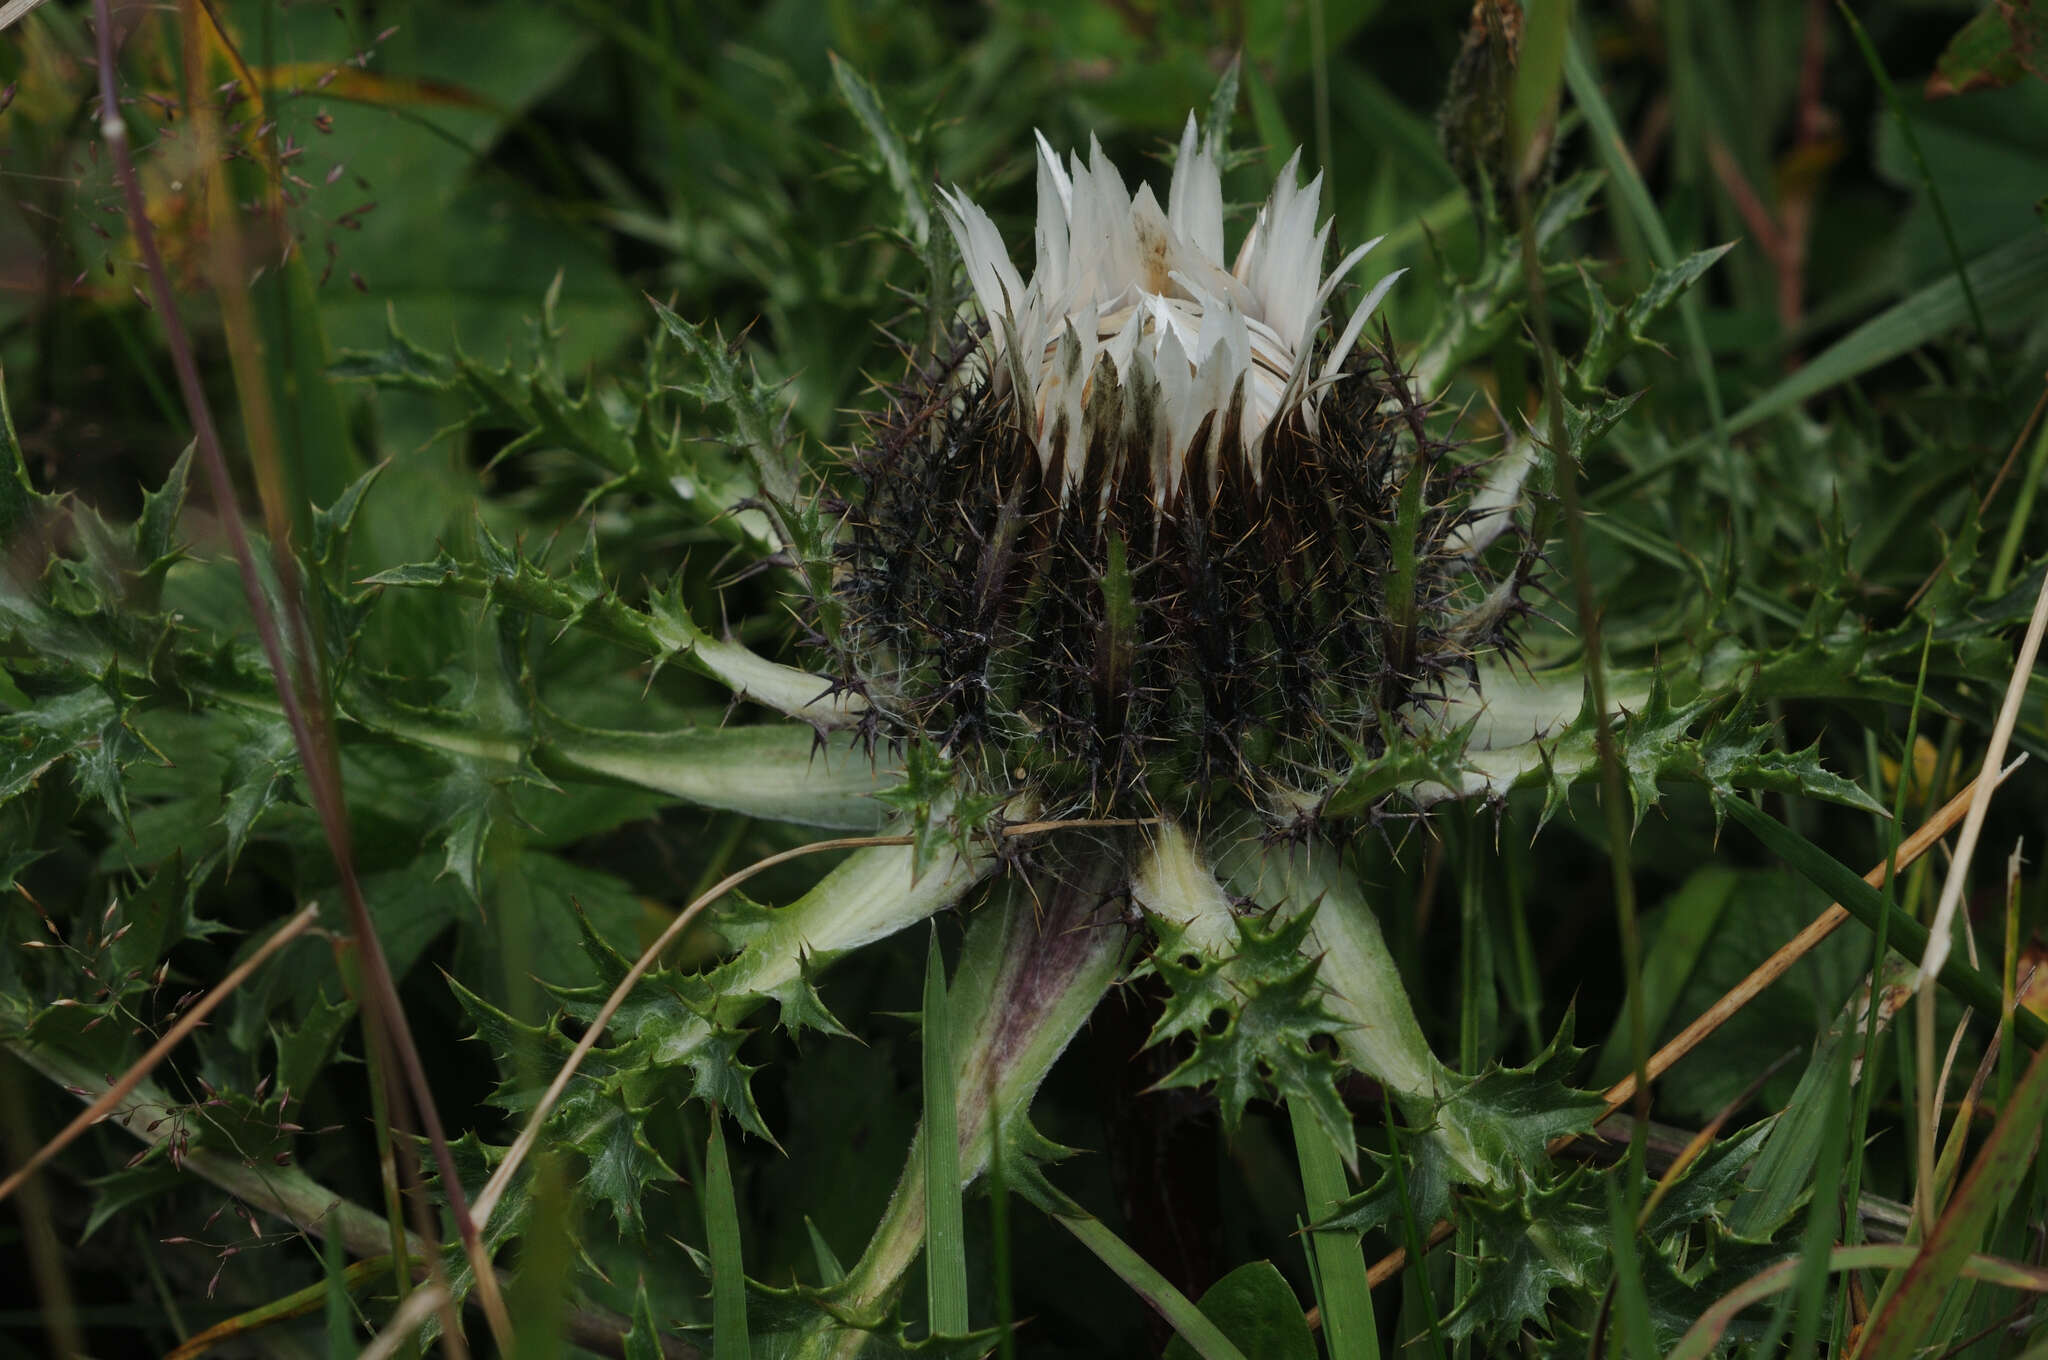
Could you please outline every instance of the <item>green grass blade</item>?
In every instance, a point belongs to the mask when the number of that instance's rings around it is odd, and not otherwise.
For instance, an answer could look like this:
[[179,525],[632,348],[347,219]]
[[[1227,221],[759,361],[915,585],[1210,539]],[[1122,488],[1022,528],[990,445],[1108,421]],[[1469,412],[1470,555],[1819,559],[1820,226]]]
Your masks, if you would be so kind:
[[1568,43],[1571,9],[1570,0],[1530,0],[1523,25],[1511,96],[1510,125],[1514,162],[1509,171],[1526,183],[1534,179],[1554,133],[1563,80],[1561,68]]
[[[1707,1308],[1663,1360],[1703,1360],[1721,1353],[1719,1346],[1731,1324],[1745,1310],[1795,1285],[1802,1262],[1794,1257],[1764,1271],[1735,1288]],[[2048,1289],[2048,1278],[2039,1268],[1975,1254],[1962,1261],[1958,1274],[1967,1278],[2037,1293]],[[1834,1248],[1827,1258],[1830,1273],[1906,1267],[1915,1259],[1915,1247],[1901,1244],[1871,1244]],[[1857,1353],[1870,1360],[1869,1350]]]
[[[1646,954],[1639,982],[1645,1030],[1653,1036],[1661,1032],[1740,882],[1740,876],[1730,865],[1708,864],[1692,873],[1664,905],[1658,935]],[[1600,1050],[1591,1083],[1597,1087],[1611,1085],[1628,1073],[1631,1060],[1625,1014],[1617,1018]]]
[[[1732,437],[1835,386],[1914,350],[1968,320],[1963,280],[1978,294],[2002,300],[2016,315],[2048,298],[2048,235],[2030,232],[1979,257],[1962,276],[1952,275],[1917,291],[1851,332],[1728,418],[1727,434]],[[1692,460],[1706,444],[1708,436],[1692,440],[1601,488],[1594,500],[1607,503]]]
[[751,1352],[748,1323],[744,1263],[737,1204],[719,1112],[715,1106],[711,1109],[704,1187],[704,1206],[708,1255],[711,1263],[713,1306],[712,1360],[749,1360]]
[[958,1133],[957,1077],[947,1003],[945,965],[935,925],[930,935],[922,1014],[924,1122],[923,1173],[926,1208],[925,1244],[930,1328],[934,1335],[962,1336],[970,1328]]
[[1657,1352],[1649,1321],[1649,1302],[1637,1253],[1636,1213],[1629,1204],[1633,1194],[1610,1180],[1606,1185],[1613,1247],[1612,1288],[1620,1335],[1619,1353],[1634,1360],[1656,1360]]
[[6,394],[4,368],[0,368],[0,541],[8,541],[18,526],[25,521],[40,499],[34,488],[26,466],[26,456],[17,436]]
[[2012,517],[2001,540],[1985,592],[1987,596],[1995,596],[2002,592],[2010,577],[2013,566],[2017,560],[2023,533],[2031,517],[2032,506],[2042,478],[2044,466],[2048,466],[2048,422],[2044,422],[2030,454],[2026,474],[2018,486],[2012,508]]
[[[1877,1040],[1881,1007],[1877,1005],[1875,991],[1884,968],[1888,946],[1889,911],[1874,934],[1869,977],[1873,993],[1860,1050],[1864,1059],[1863,1077],[1857,1090],[1847,1154],[1844,1202],[1851,1206],[1859,1205],[1871,1110],[1879,1084]],[[1918,741],[1933,635],[1931,623],[1923,639],[1913,699],[1908,715],[1890,821],[1881,832],[1888,862],[1896,863],[1907,802],[1913,781],[1907,773]],[[1844,1346],[1850,1314],[1850,1281],[1844,1280],[1838,1291],[1834,1343],[1838,1353]],[[1886,875],[1880,889],[1888,906],[1895,905],[1899,896],[1897,872]],[[1862,1231],[1861,1218],[1853,1212],[1848,1215],[1846,1236],[1852,1245]],[[1999,1089],[1999,1108],[2005,1108],[2010,1088]],[[2007,1058],[2012,1048],[2009,1026],[2005,1032]]]
[[[1629,216],[1642,233],[1657,267],[1668,270],[1678,263],[1678,254],[1661,213],[1657,210],[1616,119],[1599,86],[1598,78],[1575,37],[1567,46],[1564,56],[1565,80],[1576,105],[1585,116],[1594,146]],[[1677,306],[1691,364],[1707,403],[1711,446],[1717,451],[1730,491],[1730,523],[1739,556],[1744,550],[1746,530],[1740,503],[1733,495],[1737,484],[1730,456],[1730,435],[1724,402],[1701,318],[1699,299],[1689,288],[1678,297]]]
[[846,1276],[844,1267],[812,1219],[806,1214],[805,1223],[821,1285],[828,1288],[839,1283]]
[[[1004,1158],[994,1154],[989,1161],[988,1186],[996,1319],[998,1329],[997,1354],[1002,1360],[1013,1360],[1015,1349],[1015,1318],[1012,1279],[1013,1263],[1010,1238],[1010,1198]],[[988,1097],[988,1117],[990,1128],[990,1146],[997,1150],[1004,1146],[1003,1112],[991,1082]]]
[[1166,1320],[1176,1332],[1203,1360],[1246,1360],[1241,1351],[1191,1301],[1103,1223],[1087,1213],[1055,1213],[1054,1218]]
[[1257,137],[1265,151],[1268,174],[1277,175],[1284,167],[1291,150],[1300,144],[1289,130],[1276,93],[1257,68],[1248,66],[1243,69],[1241,74]]
[[[1803,876],[1830,896],[1866,926],[1874,930],[1883,919],[1897,950],[1908,957],[1923,956],[1929,936],[1928,928],[1890,905],[1876,889],[1811,842],[1742,798],[1727,798],[1722,803],[1724,810]],[[1951,955],[1937,979],[1942,986],[1984,1015],[1998,1015],[2002,1006],[1999,982]],[[2024,1008],[2014,1018],[2021,1039],[2036,1050],[2048,1042],[2048,1022]]]
[[330,1233],[323,1243],[323,1264],[325,1279],[323,1284],[324,1320],[327,1349],[330,1360],[347,1360],[358,1353],[360,1346],[355,1334],[353,1319],[354,1311],[345,1274],[347,1267],[346,1253],[338,1233]]
[[2032,1167],[2033,1154],[2043,1120],[2048,1118],[2048,1051],[2037,1052],[1993,1130],[1894,1294],[1873,1320],[1861,1354],[1868,1360],[1901,1360],[1920,1353],[1918,1347],[1975,1250]]
[[1829,1274],[1829,1254],[1836,1240],[1845,1206],[1841,1176],[1847,1140],[1850,1101],[1848,1065],[1843,1063],[1831,1087],[1825,1122],[1829,1132],[1815,1167],[1814,1190],[1803,1247],[1801,1264],[1792,1295],[1794,1324],[1791,1351],[1792,1360],[1810,1360],[1818,1341]]
[[574,1208],[559,1157],[542,1157],[533,1175],[532,1211],[522,1231],[517,1274],[507,1299],[514,1340],[513,1360],[553,1360],[564,1352],[567,1303],[572,1294],[578,1250],[574,1240]]
[[1946,206],[1925,157],[1908,111],[1866,30],[1844,0],[1837,0],[1837,8],[1855,40],[1867,66],[1880,89],[1899,127],[1903,141],[1919,175],[1935,215],[1971,318],[1982,342],[1989,348],[1991,339],[1982,310],[1968,277],[1965,260]]
[[1441,1318],[1427,1269],[1422,1267],[1428,1258],[1422,1228],[1416,1217],[1405,1170],[1409,1155],[1404,1151],[1392,1101],[1388,1102],[1384,1110],[1390,1155],[1386,1164],[1393,1177],[1403,1232],[1403,1243],[1410,1261],[1419,1267],[1407,1273],[1406,1286],[1420,1302],[1431,1346],[1430,1354],[1437,1360],[1449,1360]]
[[[1380,1351],[1369,1283],[1357,1233],[1317,1231],[1314,1236],[1314,1256],[1326,1343],[1332,1360],[1377,1360]],[[1340,1152],[1304,1101],[1289,1101],[1289,1112],[1310,1222],[1326,1217],[1350,1194]]]
[[1739,433],[1830,388],[1935,339],[1969,318],[1965,288],[2008,300],[2015,309],[2048,294],[2048,236],[2032,232],[1980,257],[1963,275],[1952,275],[1919,291],[1853,331],[1730,418],[1730,434]]

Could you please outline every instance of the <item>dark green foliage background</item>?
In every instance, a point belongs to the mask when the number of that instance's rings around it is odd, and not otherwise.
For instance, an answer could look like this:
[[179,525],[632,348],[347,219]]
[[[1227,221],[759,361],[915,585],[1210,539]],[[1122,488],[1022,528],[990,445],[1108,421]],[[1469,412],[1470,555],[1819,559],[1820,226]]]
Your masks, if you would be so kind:
[[[835,57],[873,83],[912,156],[910,186],[959,182],[1027,241],[1032,128],[1063,148],[1090,135],[1162,184],[1168,142],[1242,53],[1232,236],[1293,148],[1326,168],[1339,241],[1389,234],[1372,261],[1411,269],[1385,307],[1397,346],[1419,344],[1493,251],[1433,121],[1468,24],[1465,5],[1283,0],[1229,6],[474,0],[326,6],[232,0],[219,8],[253,66],[366,73],[278,99],[279,132],[301,146],[300,269],[269,269],[252,290],[278,393],[287,473],[336,674],[359,870],[450,1130],[502,1145],[530,1075],[496,1068],[476,1029],[541,1022],[557,989],[595,984],[585,930],[630,957],[720,872],[809,838],[809,831],[586,776],[599,733],[756,725],[716,684],[573,606],[361,584],[412,563],[534,563],[657,619],[666,601],[784,661],[807,660],[773,579],[743,574],[746,526],[701,507],[749,478],[747,437],[795,449],[821,481],[900,362],[889,330],[919,339],[928,284],[897,184],[834,74]],[[1918,129],[1923,175],[1837,11],[1822,5],[1587,4],[1577,30],[1679,252],[1735,243],[1694,292],[1703,353],[1671,310],[1606,381],[1641,398],[1587,457],[1592,577],[1617,663],[1698,668],[1731,646],[1767,655],[1752,718],[1889,806],[1923,640],[1945,787],[1983,749],[2048,533],[2013,523],[2033,444],[1978,514],[2048,365],[2048,80],[1924,101],[1919,88],[1970,6],[1879,0],[1858,10]],[[159,326],[136,301],[105,158],[94,154],[84,12],[51,3],[0,42],[0,302],[0,363],[28,477],[66,511],[0,505],[0,570],[59,583],[44,614],[0,618],[0,1033],[59,1038],[94,1069],[117,1074],[181,994],[216,981],[264,928],[311,899],[333,908],[334,879],[210,504],[176,497],[189,430]],[[1536,1058],[1568,1016],[1591,1052],[1568,1077],[1595,1088],[1630,1068],[1604,826],[1589,790],[1553,807],[1537,792],[1364,838],[1354,850],[1433,1046],[1464,1071]],[[1312,1303],[1294,1231],[1303,1205],[1285,1120],[1257,1101],[1231,1137],[1207,1095],[1151,1088],[1177,1059],[1141,1049],[1166,992],[1157,978],[1114,994],[1034,1108],[1042,1133],[1082,1150],[1059,1180],[1190,1295],[1261,1259]],[[815,1237],[851,1261],[894,1185],[918,1112],[918,949],[897,943],[840,961],[821,994],[860,1040],[763,1028],[735,1052],[774,1144],[729,1130],[749,1273],[772,1285],[815,1280]],[[90,1354],[135,1356],[324,1278],[316,1249],[276,1230],[255,1242],[223,1197],[103,1124],[42,1179]],[[360,1037],[327,941],[298,941],[156,1075],[195,1121],[254,1161],[281,1155],[341,1196],[379,1202]],[[703,1103],[652,1087],[591,1116],[559,1165],[584,1184],[573,1285],[590,1308],[705,1325]],[[1644,915],[1651,1042],[1672,1033],[1827,903],[1681,785],[1641,816],[1630,852]],[[1790,1053],[1728,1125],[1729,1138],[1794,1099],[1813,1044],[1869,967],[1869,937],[1851,926],[1659,1084],[1653,1150],[1669,1150]],[[1140,1302],[1042,1215],[1016,1211],[1009,1258],[1024,1356],[1158,1354],[1167,1336]],[[1653,247],[1611,180],[1565,232],[1549,300],[1561,352],[1575,356],[1600,324],[1588,288],[1621,305],[1651,280]],[[1478,440],[1541,387],[1530,332],[1508,315],[1465,347],[1451,403]],[[1443,1254],[1377,1298],[1385,1335],[1406,1339],[1541,1272],[1484,1274]],[[1862,1179],[1877,1218],[1911,1191],[1898,1051],[1882,1058]],[[1995,961],[2003,922],[1990,865],[2038,826],[2048,773],[2027,769],[1993,812],[1970,915]],[[644,293],[731,343],[730,376],[772,396],[780,427],[737,432],[709,368],[664,330]],[[1884,853],[1886,829],[1868,813],[1767,794],[1765,807],[1858,872]],[[0,1057],[9,1162],[72,1116],[75,1101],[13,1058]],[[21,1219],[0,1217],[0,1346],[45,1346]],[[208,387],[240,454],[235,384],[212,300],[194,285],[189,310]],[[178,89],[176,15],[141,20],[123,66],[131,88]],[[1744,198],[1808,231],[1795,317]],[[142,159],[179,261],[176,142],[141,135]],[[1530,659],[1569,658],[1574,592],[1558,574]],[[994,1316],[987,1202],[968,1203],[975,1319]],[[1603,161],[1570,97],[1553,164],[1560,181]],[[1378,1089],[1354,1078],[1342,1089],[1371,1150],[1387,1148]],[[1570,1352],[1590,1320],[1568,1289],[1534,1328]],[[1973,271],[1982,324],[1954,291],[1937,198]],[[748,885],[757,902],[793,899],[819,871],[797,862]],[[322,1354],[318,1313],[274,1332],[274,1354]],[[2039,676],[2015,741],[2048,752]],[[2044,901],[2031,865],[2017,881],[2024,940]],[[1249,1316],[1272,1289],[1239,1274]],[[277,1133],[279,1087],[303,1132]],[[2005,1297],[1970,1302],[1966,1334]],[[1940,878],[1906,885],[1925,911]],[[843,826],[880,819],[849,798]]]

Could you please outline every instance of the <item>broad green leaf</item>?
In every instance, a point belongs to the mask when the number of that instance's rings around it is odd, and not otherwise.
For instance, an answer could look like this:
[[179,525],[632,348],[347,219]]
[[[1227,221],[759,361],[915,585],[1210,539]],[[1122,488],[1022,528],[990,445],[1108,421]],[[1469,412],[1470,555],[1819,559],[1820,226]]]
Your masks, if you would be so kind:
[[1930,96],[1963,94],[1978,90],[2002,88],[2024,79],[2029,73],[2048,80],[2048,11],[2035,0],[1991,0],[1953,36],[1939,58],[1928,91]]
[[[1212,1285],[1201,1297],[1198,1307],[1243,1354],[1267,1360],[1314,1360],[1318,1353],[1299,1302],[1279,1270],[1269,1261],[1260,1260],[1239,1266]],[[1165,1360],[1195,1360],[1197,1352],[1177,1335],[1165,1350]]]

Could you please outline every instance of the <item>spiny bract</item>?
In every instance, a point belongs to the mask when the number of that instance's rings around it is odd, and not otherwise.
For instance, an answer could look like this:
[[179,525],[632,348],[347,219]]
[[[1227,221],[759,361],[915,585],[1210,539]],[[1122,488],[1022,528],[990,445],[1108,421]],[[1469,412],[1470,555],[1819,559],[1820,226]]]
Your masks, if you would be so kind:
[[1316,225],[1322,176],[1301,187],[1291,160],[1226,269],[1220,157],[1189,118],[1163,210],[1148,185],[1132,195],[1098,144],[1064,167],[1039,136],[1036,269],[1026,285],[989,217],[957,188],[940,199],[974,292],[971,313],[948,353],[920,355],[853,456],[858,481],[838,576],[846,682],[867,696],[873,733],[892,741],[929,739],[979,770],[986,783],[1029,785],[1049,808],[1202,817],[1224,806],[1253,806],[1285,821],[1313,813],[1333,770],[1382,752],[1425,716],[1450,674],[1504,643],[1535,555],[1526,548],[1495,574],[1481,558],[1510,525],[1512,504],[1472,509],[1470,465],[1452,458],[1387,347],[1361,348],[1362,329],[1397,274],[1372,287],[1332,342],[1324,321],[1332,293],[1375,241],[1321,273],[1330,224]]

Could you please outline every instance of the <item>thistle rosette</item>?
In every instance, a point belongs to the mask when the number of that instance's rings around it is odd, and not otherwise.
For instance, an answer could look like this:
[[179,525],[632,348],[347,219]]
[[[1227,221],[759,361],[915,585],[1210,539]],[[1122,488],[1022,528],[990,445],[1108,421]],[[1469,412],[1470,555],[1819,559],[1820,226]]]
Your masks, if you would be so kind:
[[1401,271],[1382,276],[1335,327],[1331,301],[1378,240],[1359,246],[1323,273],[1332,222],[1319,220],[1322,175],[1302,186],[1291,159],[1227,265],[1220,151],[1188,120],[1163,208],[1147,184],[1132,192],[1096,142],[1064,164],[1039,136],[1034,275],[1022,280],[991,218],[958,188],[939,196],[972,286],[966,324],[949,354],[929,356],[894,393],[853,461],[862,489],[852,505],[839,585],[850,683],[868,697],[873,728],[892,742],[928,740],[977,766],[989,784],[1027,784],[1046,807],[1197,818],[1249,806],[1288,822],[1317,810],[1335,772],[1380,755],[1428,717],[1451,677],[1469,678],[1479,655],[1506,645],[1534,553],[1491,575],[1480,559],[1511,521],[1511,506],[1474,507],[1470,463],[1454,458],[1387,348],[1361,346],[1367,324]]

